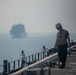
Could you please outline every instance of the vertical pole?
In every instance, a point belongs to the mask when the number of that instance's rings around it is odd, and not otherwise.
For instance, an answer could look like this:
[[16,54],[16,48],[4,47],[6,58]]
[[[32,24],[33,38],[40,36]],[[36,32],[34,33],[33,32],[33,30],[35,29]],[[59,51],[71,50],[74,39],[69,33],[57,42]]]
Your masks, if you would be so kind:
[[[40,75],[44,75],[43,64],[45,63],[41,63],[41,68]],[[44,51],[41,50],[41,61],[43,59],[43,55],[42,55]]]
[[7,65],[8,61],[6,60],[3,61],[4,67],[3,65],[4,73],[7,73]]
[[30,55],[29,57],[29,63],[30,61]]
[[33,60],[33,54],[32,56],[32,62]]
[[45,58],[45,51],[43,51],[43,58]]
[[41,68],[40,75],[44,75],[44,71],[42,67]]
[[58,59],[58,68],[60,65],[60,61]]
[[39,60],[39,52],[38,54],[38,62]]
[[15,69],[15,60],[13,64],[13,69]]
[[48,75],[51,75],[50,70],[50,66],[48,70]]
[[26,62],[26,67],[27,65],[27,56],[25,60]]
[[35,55],[35,61],[36,59],[36,53]]
[[42,54],[43,56],[43,51],[41,51],[41,59],[40,60],[44,59],[43,58]]
[[48,71],[48,75],[51,75],[51,71],[50,67],[51,65],[49,60],[49,66],[47,67],[49,67]]
[[18,60],[18,68],[20,65],[20,60]]
[[8,72],[10,75],[10,63],[8,63]]

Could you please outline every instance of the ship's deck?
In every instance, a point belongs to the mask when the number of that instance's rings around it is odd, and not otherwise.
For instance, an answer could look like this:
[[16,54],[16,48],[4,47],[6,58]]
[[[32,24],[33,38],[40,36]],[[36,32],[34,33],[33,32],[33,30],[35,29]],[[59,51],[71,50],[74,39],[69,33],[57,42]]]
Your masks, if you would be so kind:
[[[71,56],[67,58],[67,60],[66,65],[64,69],[59,69],[57,65],[55,68],[51,68],[50,70],[52,71],[50,71],[51,73],[49,74],[54,75],[76,75],[76,52],[72,52]],[[48,74],[47,70],[45,75],[49,75]],[[48,69],[48,67],[44,68],[47,69]]]
[[[42,69],[45,70],[44,73],[44,75],[72,75],[76,75],[76,51],[74,51],[70,53],[72,54],[71,55],[67,57],[67,60],[65,68],[63,69],[58,68],[58,65],[55,66],[55,68],[50,68],[50,71],[49,72],[48,71],[49,67],[47,66]],[[40,63],[45,61],[46,60],[50,60],[48,59],[54,57],[54,55],[50,56],[49,56],[42,60],[31,65],[29,65],[31,66],[29,67],[34,66]],[[15,73],[11,74],[12,75],[22,75],[22,71],[25,69],[27,70],[28,69],[30,71],[28,68],[29,66],[28,67],[24,68],[21,70]],[[42,75],[39,73],[35,73],[37,74],[31,74],[33,75]],[[23,75],[30,75],[30,74],[26,74],[25,71]],[[33,70],[34,72],[36,68],[32,68]],[[76,50],[76,48],[74,49]],[[55,55],[56,57],[56,54]],[[37,70],[36,69],[36,71],[37,71]],[[50,74],[49,73],[50,72]]]
[[[50,74],[49,74],[48,69],[48,67],[43,68],[44,72],[44,75],[71,75],[76,75],[76,52],[75,52],[73,53],[72,53],[70,57],[68,55],[66,66],[64,69],[59,69],[58,66],[55,66],[55,68],[50,68]],[[40,73],[36,73],[38,74],[34,74],[36,75],[40,75]],[[30,75],[29,73],[28,75]]]

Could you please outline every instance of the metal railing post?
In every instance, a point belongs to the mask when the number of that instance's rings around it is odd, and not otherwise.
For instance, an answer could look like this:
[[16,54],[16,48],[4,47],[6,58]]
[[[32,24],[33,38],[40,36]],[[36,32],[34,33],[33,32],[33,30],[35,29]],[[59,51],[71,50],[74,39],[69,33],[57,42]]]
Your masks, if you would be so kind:
[[39,60],[39,52],[38,54],[38,62]]
[[29,63],[30,61],[30,55],[29,57]]
[[3,65],[4,73],[7,73],[7,66],[8,60],[4,60],[3,62],[4,66]]
[[20,65],[20,60],[18,60],[18,68]]
[[32,62],[33,60],[33,54],[32,56]]
[[10,63],[8,63],[8,72],[10,75],[11,70],[10,72]]
[[13,69],[15,69],[15,60],[13,63]]
[[51,64],[49,60],[49,62],[48,69],[49,67],[48,71],[48,75],[51,75],[51,69],[50,68]]

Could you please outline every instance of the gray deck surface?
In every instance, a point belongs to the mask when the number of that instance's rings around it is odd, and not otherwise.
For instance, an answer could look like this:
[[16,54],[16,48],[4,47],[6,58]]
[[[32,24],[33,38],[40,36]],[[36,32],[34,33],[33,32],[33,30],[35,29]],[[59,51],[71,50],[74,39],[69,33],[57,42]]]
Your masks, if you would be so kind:
[[[67,58],[67,60],[66,65],[64,69],[59,69],[57,65],[55,68],[51,68],[51,75],[76,75],[76,52],[73,52],[70,57]],[[48,75],[47,70],[45,74],[46,75]],[[47,67],[46,66],[46,68],[47,68]]]
[[[71,56],[69,57],[68,55],[66,65],[64,69],[59,69],[58,65],[55,66],[55,68],[50,68],[50,75],[76,75],[76,52],[72,52]],[[49,75],[48,70],[48,66],[47,66],[43,68],[44,70],[44,75]],[[40,73],[35,73],[37,74],[33,74],[36,75],[40,75]],[[25,75],[27,75],[26,73]],[[35,70],[34,69],[34,71],[35,71]],[[29,75],[30,75],[30,74],[29,73]]]
[[[64,69],[59,69],[57,65],[56,64],[55,68],[50,68],[50,75],[76,75],[76,51],[74,52],[72,52],[70,58],[68,55],[66,65]],[[48,67],[47,66],[44,68],[45,72],[44,70],[44,75],[49,75],[48,72]],[[36,75],[40,75],[40,73],[36,73]],[[28,75],[24,73],[23,75]],[[20,75],[22,74],[18,74],[16,75]],[[14,75],[16,74],[11,74]],[[29,75],[30,75],[30,74],[29,73]],[[35,75],[35,74],[34,73],[34,75]]]

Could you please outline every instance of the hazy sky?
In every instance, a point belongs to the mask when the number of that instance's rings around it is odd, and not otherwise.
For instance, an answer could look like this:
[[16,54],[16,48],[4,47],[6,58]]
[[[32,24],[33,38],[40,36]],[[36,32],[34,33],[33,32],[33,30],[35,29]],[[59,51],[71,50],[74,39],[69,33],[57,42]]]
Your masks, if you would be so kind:
[[57,30],[55,28],[55,24],[58,22],[62,23],[64,28],[68,30],[70,32],[76,32],[76,0],[0,0],[0,33],[7,33],[8,31],[8,34],[13,24],[20,23],[24,24],[26,29],[27,33],[32,32],[40,32],[38,33],[45,32],[43,33],[48,32],[56,32]]

